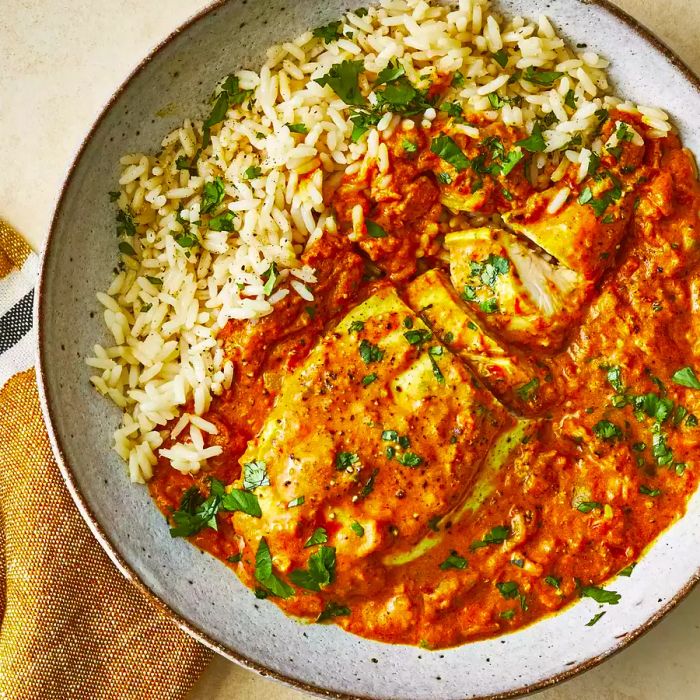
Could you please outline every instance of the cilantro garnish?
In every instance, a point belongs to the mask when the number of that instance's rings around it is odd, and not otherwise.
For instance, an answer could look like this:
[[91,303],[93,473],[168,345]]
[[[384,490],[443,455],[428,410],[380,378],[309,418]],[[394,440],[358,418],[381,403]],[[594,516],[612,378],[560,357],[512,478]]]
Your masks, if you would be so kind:
[[329,601],[324,608],[316,620],[318,624],[336,617],[351,615],[351,611],[349,607],[330,601]]
[[438,566],[442,571],[452,569],[463,570],[467,565],[467,560],[459,555],[455,550],[451,550],[449,556]]
[[358,83],[358,75],[365,70],[363,61],[353,61],[347,60],[340,63],[334,64],[330,69],[328,73],[321,77],[315,79],[315,82],[322,86],[328,85],[347,105],[362,105],[366,104],[366,99],[361,92]]
[[452,165],[458,172],[466,169],[470,166],[470,161],[453,139],[443,133],[432,140],[430,150],[444,160]]
[[694,389],[700,389],[700,381],[697,377],[694,370],[689,365],[676,371],[671,378],[672,381],[677,384],[682,386]]
[[589,597],[596,601],[597,603],[614,605],[618,604],[621,597],[617,592],[605,589],[595,586],[584,586],[579,591],[579,595],[582,597]]
[[334,21],[326,25],[315,28],[312,33],[314,37],[322,39],[326,44],[330,44],[331,42],[335,41],[343,36],[341,29],[342,23],[341,21]]
[[305,543],[303,548],[309,548],[321,544],[325,544],[328,540],[327,532],[322,526],[316,529]]
[[360,344],[359,349],[359,353],[361,358],[365,364],[369,364],[373,362],[380,362],[384,355],[384,351],[379,348],[378,346],[371,343],[367,340],[363,339]]
[[294,595],[294,589],[273,573],[273,565],[270,550],[265,538],[261,538],[258,547],[256,554],[255,567],[255,578],[266,589],[266,593],[274,595],[284,599],[288,598]]
[[475,541],[471,543],[470,548],[472,551],[495,544],[500,544],[507,540],[510,536],[511,532],[509,527],[503,525],[499,525],[494,527],[484,536],[482,540]]

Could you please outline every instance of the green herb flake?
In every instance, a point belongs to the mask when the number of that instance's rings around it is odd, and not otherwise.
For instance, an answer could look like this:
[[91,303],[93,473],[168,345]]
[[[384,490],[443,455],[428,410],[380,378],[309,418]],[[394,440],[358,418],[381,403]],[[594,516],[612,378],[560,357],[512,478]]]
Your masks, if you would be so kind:
[[239,563],[242,559],[242,553],[238,553],[227,557],[226,561],[230,563]]
[[496,61],[501,68],[505,68],[508,62],[508,55],[504,49],[500,49],[500,50],[496,52],[491,54],[494,61]]
[[620,570],[618,574],[620,576],[629,577],[631,576],[633,571],[637,564],[636,562],[632,562],[632,563]]
[[305,543],[303,548],[308,548],[322,544],[325,544],[328,540],[327,532],[322,526],[316,529]]
[[594,510],[602,510],[603,506],[600,502],[590,501],[583,501],[577,505],[576,509],[582,513],[589,513]]
[[287,508],[292,508],[300,506],[304,504],[305,500],[305,496],[302,495],[297,497],[293,499],[287,504]]
[[364,536],[365,530],[363,526],[359,522],[355,520],[349,525],[354,534],[360,537]]
[[309,129],[302,123],[287,123],[286,125],[292,133],[304,134],[308,134]]
[[661,495],[662,491],[656,488],[653,488],[646,485],[639,485],[639,493],[646,496],[655,497]]
[[586,624],[586,626],[592,626],[596,624],[606,613],[606,611],[602,611],[593,616]]
[[401,144],[403,149],[406,153],[413,153],[417,152],[418,148],[417,144],[407,139],[403,139]]
[[230,232],[234,230],[235,212],[228,211],[216,217],[211,218],[208,223],[208,228],[213,231],[223,231]]
[[454,140],[445,134],[442,134],[432,140],[430,150],[437,155],[443,160],[451,164],[458,172],[467,169],[471,163]]
[[322,39],[326,44],[330,44],[331,42],[335,41],[343,36],[341,29],[342,25],[342,21],[334,21],[326,25],[315,28],[312,33],[314,37]]
[[267,275],[266,281],[263,287],[263,292],[266,296],[270,296],[273,291],[279,276],[279,272],[276,263],[272,262],[267,271],[262,274]]
[[472,542],[470,548],[472,551],[495,544],[500,544],[506,541],[510,537],[511,531],[507,526],[499,525],[493,528],[486,534],[482,540]]
[[682,386],[694,389],[700,389],[700,381],[697,377],[694,370],[689,365],[676,371],[671,378],[672,381],[677,384]]
[[321,612],[316,620],[317,623],[321,623],[337,617],[348,616],[351,614],[350,608],[330,600],[325,606],[322,612]]
[[336,455],[335,464],[336,470],[341,471],[347,470],[360,462],[359,454],[353,452],[341,451]]
[[396,458],[398,462],[404,466],[407,466],[413,468],[420,466],[424,462],[423,458],[416,454],[412,452],[404,452]]
[[371,373],[369,374],[364,376],[362,380],[362,384],[363,386],[367,386],[374,382],[378,377],[376,373]]
[[516,394],[524,401],[528,402],[532,400],[536,397],[538,388],[540,383],[538,378],[536,377],[516,389]]
[[565,97],[564,101],[565,105],[572,109],[576,110],[576,100],[574,91],[571,89],[569,89]]
[[546,146],[539,123],[536,122],[529,137],[516,142],[515,146],[519,146],[523,149],[530,152],[542,152],[545,150]]
[[605,589],[595,586],[585,586],[580,589],[579,594],[582,597],[589,597],[596,601],[597,603],[614,605],[618,604],[621,597],[617,592]]
[[496,587],[499,591],[503,598],[507,600],[517,598],[519,594],[519,588],[517,583],[512,581],[507,581],[505,582],[496,583]]
[[372,238],[378,239],[387,237],[387,233],[380,225],[375,222],[370,220],[366,220],[365,222],[368,235]]
[[257,549],[255,563],[255,577],[258,582],[261,583],[269,594],[285,599],[294,595],[294,589],[273,573],[273,568],[272,557],[267,543],[265,538],[261,538]]
[[526,68],[523,74],[523,78],[528,81],[537,85],[548,86],[552,85],[555,81],[564,76],[564,73],[556,71],[545,71],[531,66]]
[[621,439],[623,435],[622,430],[615,424],[607,420],[601,420],[593,426],[593,431],[598,438],[605,440],[610,440]]
[[544,578],[544,580],[548,585],[558,590],[560,589],[561,578],[557,578],[553,576],[550,575]]
[[515,610],[513,609],[508,609],[510,610],[506,610],[499,613],[500,618],[507,620],[511,620],[514,616],[515,614]]
[[429,341],[432,340],[432,332],[426,329],[416,329],[407,331],[403,335],[410,345],[416,346],[420,346]]
[[328,85],[346,104],[359,106],[366,104],[366,99],[361,92],[358,83],[359,74],[364,71],[364,63],[361,61],[353,61],[347,60],[340,63],[334,64],[324,76],[315,79],[315,81],[322,86]]
[[451,550],[449,555],[439,566],[440,569],[444,571],[446,570],[453,569],[462,570],[466,568],[467,564],[467,560],[459,555],[455,550]]
[[384,355],[384,351],[377,346],[371,343],[367,340],[363,339],[360,344],[359,349],[359,353],[361,358],[365,364],[369,364],[373,362],[377,362],[381,361]]
[[262,169],[258,166],[250,166],[244,171],[243,175],[244,179],[249,180],[257,179],[262,176]]
[[205,214],[209,213],[218,207],[224,198],[225,192],[223,181],[221,177],[216,177],[213,181],[204,183],[201,203],[200,208],[200,213]]

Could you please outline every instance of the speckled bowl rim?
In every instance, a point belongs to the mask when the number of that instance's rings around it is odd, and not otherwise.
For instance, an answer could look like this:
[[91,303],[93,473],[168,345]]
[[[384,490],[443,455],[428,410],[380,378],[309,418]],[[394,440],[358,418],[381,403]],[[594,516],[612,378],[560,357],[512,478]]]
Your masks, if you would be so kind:
[[[59,217],[67,191],[88,144],[99,126],[117,100],[127,89],[132,81],[153,59],[167,45],[201,19],[226,4],[230,0],[217,0],[190,17],[153,48],[131,72],[106,103],[80,145],[62,185],[42,252],[37,290],[34,306],[34,321],[36,329],[37,382],[41,406],[54,455],[65,483],[81,515],[97,540],[121,573],[157,608],[193,638],[222,656],[265,677],[269,677],[302,691],[327,698],[372,700],[370,696],[348,695],[303,682],[272,670],[237,651],[212,639],[203,629],[176,612],[145,584],[118,552],[108,535],[97,520],[79,488],[73,470],[66,457],[58,434],[53,425],[52,410],[48,400],[42,348],[44,344],[43,328],[39,321],[46,309],[45,294],[47,260],[54,242]],[[594,667],[624,649],[651,629],[689,594],[700,580],[700,568],[690,579],[666,604],[635,630],[625,635],[618,644],[598,655],[540,681],[502,693],[485,695],[469,700],[501,700],[520,697],[558,684]],[[584,4],[597,6],[631,29],[645,41],[663,54],[696,90],[700,93],[700,78],[663,42],[651,31],[630,15],[607,0],[576,0]]]

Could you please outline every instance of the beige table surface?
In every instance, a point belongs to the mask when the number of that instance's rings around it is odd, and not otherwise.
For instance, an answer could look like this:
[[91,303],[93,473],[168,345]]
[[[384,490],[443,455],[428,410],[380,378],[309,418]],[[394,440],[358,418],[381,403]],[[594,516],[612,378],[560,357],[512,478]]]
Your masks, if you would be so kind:
[[[0,169],[0,215],[18,228],[38,250],[42,245],[59,188],[79,143],[108,97],[146,53],[179,24],[208,3],[201,0],[17,0],[0,0],[0,151],[3,165]],[[539,695],[540,700],[697,700],[700,696],[700,599],[699,589],[639,642],[596,669]],[[700,0],[617,0],[617,4],[641,21],[671,46],[699,74],[700,52],[696,29],[700,24]],[[189,700],[259,700],[310,697],[267,681],[217,656],[193,690]]]

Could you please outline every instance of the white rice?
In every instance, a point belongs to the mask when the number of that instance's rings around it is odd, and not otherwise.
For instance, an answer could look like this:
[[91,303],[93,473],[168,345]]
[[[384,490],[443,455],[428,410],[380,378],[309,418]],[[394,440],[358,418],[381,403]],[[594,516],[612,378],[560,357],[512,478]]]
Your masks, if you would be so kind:
[[[597,111],[614,107],[640,116],[659,138],[672,128],[663,110],[630,104],[610,95],[604,59],[590,49],[577,53],[563,43],[548,19],[503,18],[491,10],[489,0],[461,0],[450,6],[424,0],[384,0],[361,15],[348,13],[341,23],[345,36],[327,45],[309,30],[293,41],[267,49],[267,60],[259,71],[238,70],[239,88],[254,91],[251,101],[229,108],[224,122],[212,128],[211,144],[198,158],[194,172],[176,167],[178,159],[192,160],[202,143],[203,122],[188,120],[163,139],[159,155],[127,154],[120,161],[118,208],[132,213],[137,233],[119,238],[135,252],[121,256],[121,267],[105,293],[97,293],[113,343],[107,348],[97,345],[87,364],[96,371],[90,382],[123,409],[122,425],[114,432],[114,448],[127,464],[132,481],[147,482],[159,454],[184,473],[195,473],[222,448],[207,445],[207,436],[216,434],[216,426],[204,418],[212,400],[235,382],[232,364],[225,358],[218,334],[230,319],[254,319],[273,312],[275,303],[291,293],[313,302],[314,270],[301,266],[300,256],[309,241],[338,228],[322,193],[327,177],[338,171],[357,172],[377,160],[383,173],[391,166],[384,142],[396,128],[413,129],[413,123],[388,113],[356,143],[352,143],[351,111],[332,90],[313,81],[342,60],[363,60],[367,72],[376,73],[398,58],[411,82],[424,89],[438,73],[461,73],[463,84],[448,90],[445,101],[459,100],[466,114],[479,113],[530,133],[536,120],[546,119],[546,152],[531,160],[535,175],[552,158],[556,164],[551,180],[560,179],[570,163],[578,164],[579,181],[585,177],[592,153],[604,147],[596,137]],[[234,213],[233,231],[213,231],[199,224],[204,186],[219,177],[226,191],[221,210]],[[544,86],[525,79],[532,69],[563,74]],[[570,195],[563,187],[548,206],[555,212]],[[275,290],[266,290],[267,273],[275,265],[279,275]],[[478,127],[456,123],[453,128],[478,139]],[[365,221],[361,210],[353,213],[354,234],[360,233]],[[198,244],[186,249],[177,242],[187,232]],[[371,102],[377,102],[364,75],[359,83]],[[438,114],[432,107],[421,118],[427,128]],[[305,124],[308,134],[290,132],[290,124]],[[505,103],[496,110],[488,98],[496,93]],[[160,448],[169,437],[177,440],[167,449]]]

